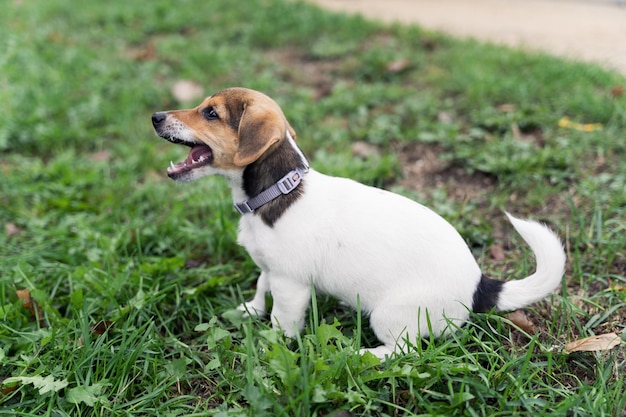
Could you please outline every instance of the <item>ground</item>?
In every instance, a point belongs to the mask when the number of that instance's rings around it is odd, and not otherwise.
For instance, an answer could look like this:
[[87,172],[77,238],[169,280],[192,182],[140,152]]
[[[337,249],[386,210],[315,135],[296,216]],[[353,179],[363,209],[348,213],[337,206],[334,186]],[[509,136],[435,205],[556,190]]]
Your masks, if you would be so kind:
[[376,0],[311,0],[311,2],[332,10],[361,14],[369,18],[391,22],[416,23],[425,28],[442,31],[458,36],[475,38],[479,40],[543,51],[568,58],[594,62],[626,74],[626,4],[622,1],[591,0],[583,1],[561,0],[529,0],[525,1],[485,0],[466,1],[462,0],[390,0],[383,2]]

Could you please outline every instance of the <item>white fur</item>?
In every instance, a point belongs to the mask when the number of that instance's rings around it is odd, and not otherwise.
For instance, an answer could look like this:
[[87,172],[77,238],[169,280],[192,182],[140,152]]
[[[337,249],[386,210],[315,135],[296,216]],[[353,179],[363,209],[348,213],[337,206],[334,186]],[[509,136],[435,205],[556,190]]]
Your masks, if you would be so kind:
[[[460,324],[467,320],[481,272],[472,254],[463,239],[449,223],[429,209],[400,195],[363,185],[348,179],[327,176],[312,170],[305,177],[304,192],[300,199],[288,209],[273,227],[267,227],[257,215],[245,215],[241,218],[238,241],[244,246],[261,270],[257,292],[253,300],[239,307],[253,314],[262,314],[265,310],[265,292],[271,292],[274,304],[271,314],[272,325],[282,328],[288,336],[293,336],[303,328],[307,308],[310,302],[310,289],[312,283],[318,292],[329,294],[356,308],[358,299],[363,312],[370,315],[371,327],[384,345],[370,350],[380,358],[404,346],[405,336],[414,343],[417,336],[426,336],[431,332],[436,336],[446,332],[449,320]],[[497,306],[501,310],[521,307],[544,297],[557,287],[562,276],[565,256],[559,239],[548,229],[534,222],[519,220],[509,215],[510,220],[535,253],[538,261],[538,271],[526,279],[507,283]]]

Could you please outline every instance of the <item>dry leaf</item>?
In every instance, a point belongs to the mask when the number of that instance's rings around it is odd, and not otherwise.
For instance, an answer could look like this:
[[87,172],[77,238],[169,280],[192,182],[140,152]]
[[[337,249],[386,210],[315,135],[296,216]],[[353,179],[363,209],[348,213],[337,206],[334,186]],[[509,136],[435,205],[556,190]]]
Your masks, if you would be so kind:
[[517,111],[517,106],[514,104],[505,103],[505,104],[498,105],[497,108],[500,111],[505,113],[509,113]]
[[599,335],[585,338],[566,344],[563,351],[567,354],[580,351],[598,351],[609,350],[621,343],[621,339],[620,335],[613,333]]
[[0,393],[7,395],[15,391],[19,388],[19,385],[15,385],[13,386],[9,386],[0,388]]
[[42,311],[40,307],[35,300],[31,296],[30,290],[26,289],[16,290],[16,294],[18,298],[21,302],[23,307],[29,310],[33,317],[35,317],[41,327],[46,327]]
[[379,150],[375,145],[365,142],[361,141],[353,142],[352,149],[352,154],[357,157],[364,159],[370,158],[370,157],[379,155]]
[[14,223],[8,221],[5,225],[6,237],[11,237],[19,234],[23,232],[23,229],[19,227]]
[[90,155],[89,159],[95,162],[102,161],[109,161],[112,157],[112,156],[111,152],[104,150],[103,151],[99,151],[94,153]]
[[448,124],[453,122],[454,120],[453,116],[448,112],[442,111],[438,113],[438,121]]
[[193,269],[201,267],[204,264],[209,263],[210,260],[207,258],[197,258],[195,259],[186,259],[184,263],[185,270],[186,269]]
[[201,85],[193,81],[187,80],[179,80],[173,85],[172,90],[172,94],[176,100],[182,102],[186,102],[202,98],[204,91]]
[[332,93],[333,85],[329,83],[321,83],[320,81],[313,91],[312,96],[312,100],[316,101],[328,96]]
[[106,320],[101,320],[93,326],[90,327],[90,332],[97,335],[101,335],[105,333],[108,330],[113,327],[114,323],[114,322]]
[[519,127],[515,122],[511,127],[513,136],[516,139],[523,139],[523,135]]
[[611,90],[611,95],[614,97],[620,97],[624,95],[626,90],[624,86],[619,85],[615,85]]
[[133,48],[128,51],[128,53],[132,59],[139,61],[145,61],[155,59],[157,54],[156,49],[152,42],[138,48]]
[[495,261],[503,261],[506,259],[505,254],[504,248],[500,245],[495,244],[490,247],[490,257]]
[[21,290],[16,290],[16,294],[18,298],[21,302],[22,303],[22,307],[27,308],[35,316],[35,312],[34,301],[31,296],[30,292],[31,291],[27,289],[23,289]]
[[525,332],[529,334],[536,334],[536,328],[534,324],[527,316],[522,310],[517,310],[508,314],[507,317],[510,321]]
[[626,285],[620,282],[616,283],[612,280],[609,280],[609,288],[613,291],[619,292],[622,291],[626,291]]
[[399,73],[406,70],[410,65],[410,61],[407,59],[399,59],[388,64],[386,68],[388,72],[395,73]]
[[585,124],[572,121],[566,117],[562,117],[558,122],[558,127],[564,128],[571,129],[584,132],[592,132],[598,130],[602,130],[602,124],[598,123],[587,123]]

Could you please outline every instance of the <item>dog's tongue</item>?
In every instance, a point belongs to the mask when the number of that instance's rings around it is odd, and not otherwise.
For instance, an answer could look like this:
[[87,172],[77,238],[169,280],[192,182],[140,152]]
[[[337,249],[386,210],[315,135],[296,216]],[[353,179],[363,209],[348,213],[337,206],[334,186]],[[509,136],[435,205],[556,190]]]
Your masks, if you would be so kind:
[[212,155],[211,147],[204,145],[195,145],[191,150],[188,156],[188,162],[193,163],[209,159]]
[[194,145],[185,160],[176,164],[172,163],[167,169],[168,176],[172,178],[177,178],[182,174],[191,170],[211,163],[213,158],[212,149],[206,145]]

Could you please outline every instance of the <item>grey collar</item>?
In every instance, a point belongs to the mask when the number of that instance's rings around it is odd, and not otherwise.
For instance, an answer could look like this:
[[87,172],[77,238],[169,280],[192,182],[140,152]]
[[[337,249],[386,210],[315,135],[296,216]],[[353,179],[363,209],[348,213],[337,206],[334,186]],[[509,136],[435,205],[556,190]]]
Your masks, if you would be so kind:
[[304,169],[296,168],[288,173],[273,185],[252,198],[239,203],[234,203],[234,206],[241,215],[253,212],[262,206],[272,201],[283,194],[288,194],[296,188],[300,183],[305,173],[308,172],[308,166]]

